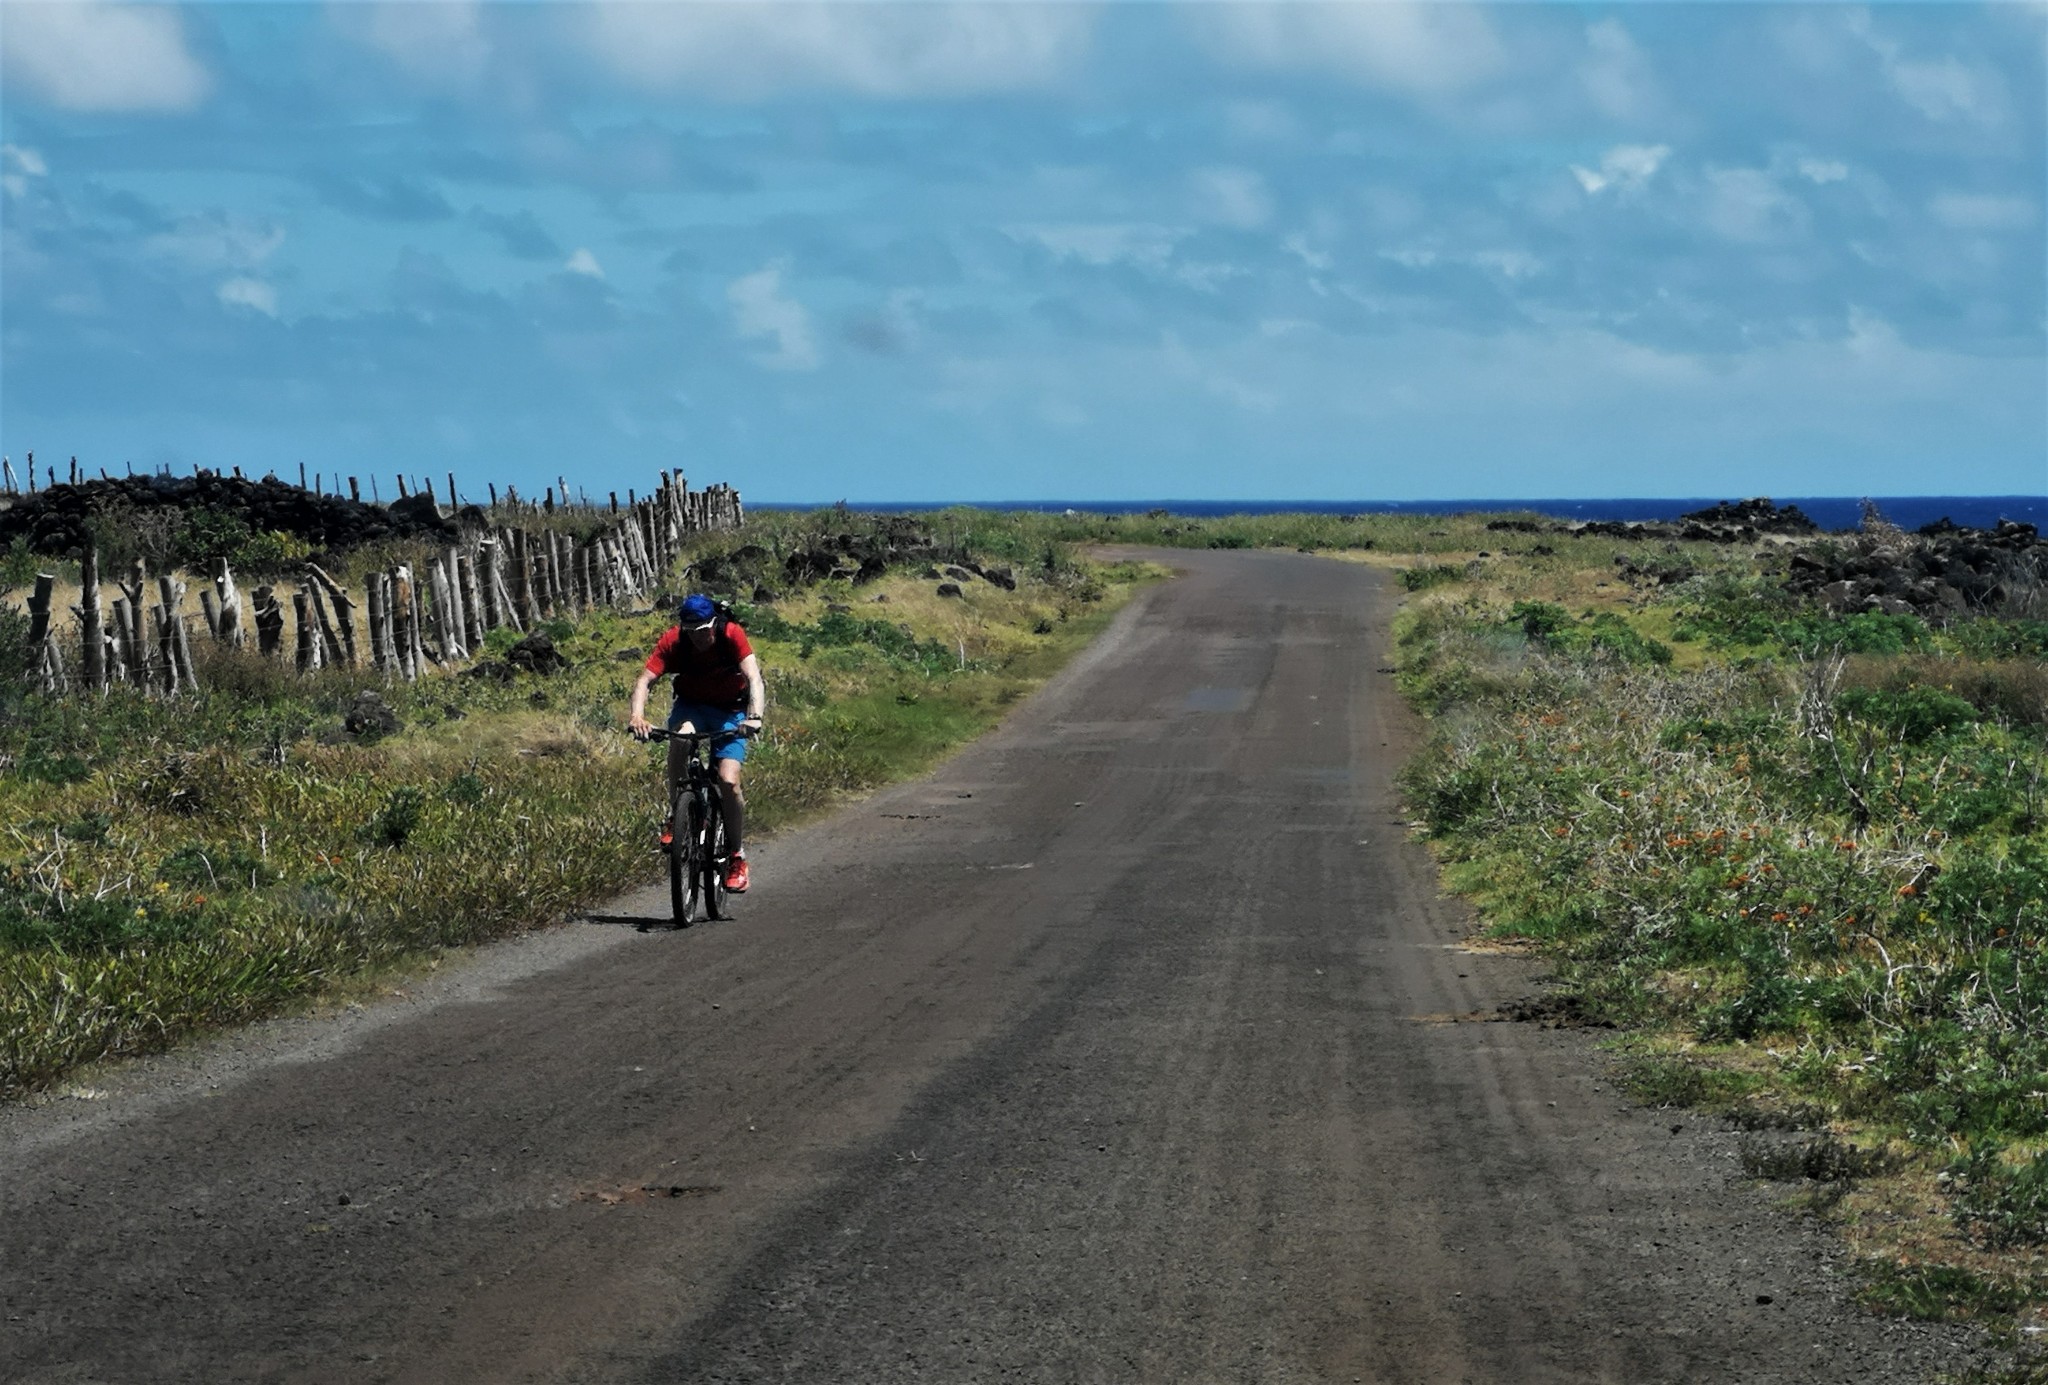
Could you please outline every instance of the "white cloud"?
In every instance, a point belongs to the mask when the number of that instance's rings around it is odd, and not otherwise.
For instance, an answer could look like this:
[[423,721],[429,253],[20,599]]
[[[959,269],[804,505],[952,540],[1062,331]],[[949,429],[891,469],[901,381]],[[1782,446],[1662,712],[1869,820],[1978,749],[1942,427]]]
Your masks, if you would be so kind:
[[218,300],[224,305],[245,307],[274,318],[277,316],[277,295],[274,287],[262,281],[243,276],[222,282],[217,291]]
[[1246,230],[1256,229],[1270,220],[1273,212],[1272,201],[1263,178],[1255,171],[1238,167],[1215,167],[1196,171],[1190,178],[1197,215],[1205,220],[1235,229]]
[[0,171],[0,189],[10,196],[21,197],[25,195],[31,178],[47,176],[47,165],[38,151],[11,144],[0,144]]
[[1476,251],[1470,258],[1473,263],[1511,280],[1518,280],[1531,277],[1543,271],[1544,263],[1530,252],[1510,249]]
[[1807,220],[1806,209],[1763,170],[1752,169],[1713,169],[1707,173],[1707,194],[1702,216],[1708,227],[1726,239],[1752,243],[1766,241],[1803,228]]
[[492,47],[482,28],[481,0],[436,0],[432,3],[408,0],[367,3],[330,0],[327,9],[329,23],[340,35],[384,54],[393,64],[414,77],[468,87],[478,82],[490,62]]
[[1365,85],[1425,99],[1448,97],[1469,90],[1500,72],[1506,63],[1502,45],[1481,10],[1470,6],[1391,0],[1385,3],[1194,5],[1181,12],[1197,38],[1221,61],[1265,69],[1330,71]]
[[604,271],[590,249],[580,247],[569,256],[563,268],[570,273],[601,279],[605,277]]
[[1325,272],[1332,268],[1334,263],[1333,257],[1327,253],[1313,249],[1305,235],[1294,233],[1285,238],[1282,249],[1297,257],[1310,269],[1319,272]]
[[1929,209],[1935,219],[1951,229],[1973,231],[2016,231],[2028,229],[2036,223],[2038,213],[2034,202],[2027,197],[2002,195],[1947,193],[1932,198]]
[[781,283],[782,267],[773,264],[728,284],[727,297],[733,311],[735,331],[743,339],[769,342],[772,348],[754,354],[755,361],[771,369],[804,370],[815,369],[820,362],[809,315],[801,304],[784,294]]
[[1655,84],[1648,60],[1621,23],[1610,18],[1588,26],[1586,33],[1588,56],[1580,68],[1579,78],[1595,108],[1612,119],[1639,117],[1652,103]]
[[46,176],[48,172],[47,163],[38,151],[9,143],[0,145],[0,166],[4,166],[8,171],[32,177]]
[[1799,173],[1816,184],[1822,185],[1847,179],[1849,172],[1847,164],[1838,160],[1825,160],[1807,157],[1798,159],[1796,166]]
[[1598,170],[1590,170],[1578,165],[1571,165],[1571,171],[1588,195],[1596,195],[1611,188],[1620,193],[1639,190],[1657,171],[1671,152],[1669,146],[1618,145],[1603,154]]
[[1072,223],[1013,227],[1007,232],[1014,238],[1034,240],[1057,257],[1100,267],[1118,263],[1129,263],[1160,270],[1170,261],[1176,243],[1189,233],[1185,230],[1151,223]]
[[1470,251],[1446,251],[1426,246],[1407,246],[1379,251],[1381,258],[1411,270],[1429,269],[1439,265],[1475,267],[1511,280],[1525,279],[1541,273],[1545,267],[1541,260],[1527,251],[1505,248]]
[[650,4],[623,0],[591,6],[583,14],[586,41],[599,58],[620,75],[642,86],[699,95],[746,98],[793,90],[844,91],[885,99],[1028,90],[1055,82],[1072,70],[1092,42],[1094,8],[1077,5],[905,5],[808,3]]
[[1877,55],[1883,72],[1899,96],[1933,122],[1960,120],[1987,126],[2003,123],[2010,112],[2005,84],[1996,71],[1984,66],[1967,63],[1951,54],[1931,58],[1908,54],[1897,40],[1879,31],[1869,10],[1850,11],[1849,29]]
[[146,252],[198,271],[216,270],[245,271],[259,267],[284,244],[285,232],[280,226],[214,213],[182,219],[173,229],[152,235],[143,243]]
[[68,3],[11,3],[0,7],[0,26],[4,26],[4,73],[60,108],[77,111],[183,111],[197,105],[211,89],[211,77],[187,49],[179,14],[169,7],[101,3],[97,0],[72,0]]

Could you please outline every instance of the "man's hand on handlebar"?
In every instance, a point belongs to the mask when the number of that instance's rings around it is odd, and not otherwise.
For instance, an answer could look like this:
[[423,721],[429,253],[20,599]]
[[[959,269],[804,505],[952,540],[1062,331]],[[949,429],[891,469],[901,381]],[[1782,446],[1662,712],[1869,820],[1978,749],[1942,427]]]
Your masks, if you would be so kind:
[[652,723],[642,714],[634,714],[629,717],[628,728],[636,740],[644,741],[650,738],[653,728]]

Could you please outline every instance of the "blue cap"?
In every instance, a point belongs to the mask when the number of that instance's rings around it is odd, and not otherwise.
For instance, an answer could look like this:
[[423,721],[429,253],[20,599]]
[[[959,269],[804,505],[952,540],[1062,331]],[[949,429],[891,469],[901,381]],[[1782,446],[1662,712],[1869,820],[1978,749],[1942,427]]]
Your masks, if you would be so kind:
[[687,628],[706,625],[714,621],[717,615],[716,605],[710,597],[702,594],[694,594],[685,599],[678,608],[677,621],[680,626]]

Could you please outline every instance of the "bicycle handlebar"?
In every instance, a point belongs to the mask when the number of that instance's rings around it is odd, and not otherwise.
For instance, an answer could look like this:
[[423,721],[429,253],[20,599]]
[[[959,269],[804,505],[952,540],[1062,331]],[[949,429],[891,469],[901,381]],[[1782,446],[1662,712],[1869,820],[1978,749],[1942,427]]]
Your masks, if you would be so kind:
[[704,732],[700,731],[680,732],[661,727],[651,727],[644,739],[651,741],[664,741],[671,740],[691,742],[736,738],[751,738],[756,735],[758,729],[742,725],[727,731]]

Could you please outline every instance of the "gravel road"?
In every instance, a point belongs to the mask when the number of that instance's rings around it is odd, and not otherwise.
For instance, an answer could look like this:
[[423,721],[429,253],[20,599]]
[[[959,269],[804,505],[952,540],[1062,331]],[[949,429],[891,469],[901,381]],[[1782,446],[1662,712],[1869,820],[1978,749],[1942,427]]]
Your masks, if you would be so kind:
[[1922,1382],[1980,1349],[1960,1331],[1886,1321],[1854,1310],[1825,1238],[1740,1179],[1733,1135],[1687,1113],[1634,1109],[1613,1090],[1587,1033],[1466,1020],[1539,989],[1531,962],[1464,950],[1468,914],[1439,897],[1389,782],[1418,731],[1384,672],[1393,596],[1382,573],[1337,561],[1264,553],[1187,553],[1090,653],[992,735],[928,776],[761,846],[740,921],[641,933],[666,906],[662,891],[629,893],[594,917],[490,949],[365,1010],[268,1024],[95,1080],[97,1089],[0,1114],[0,1379],[16,1382],[1347,1381]]

